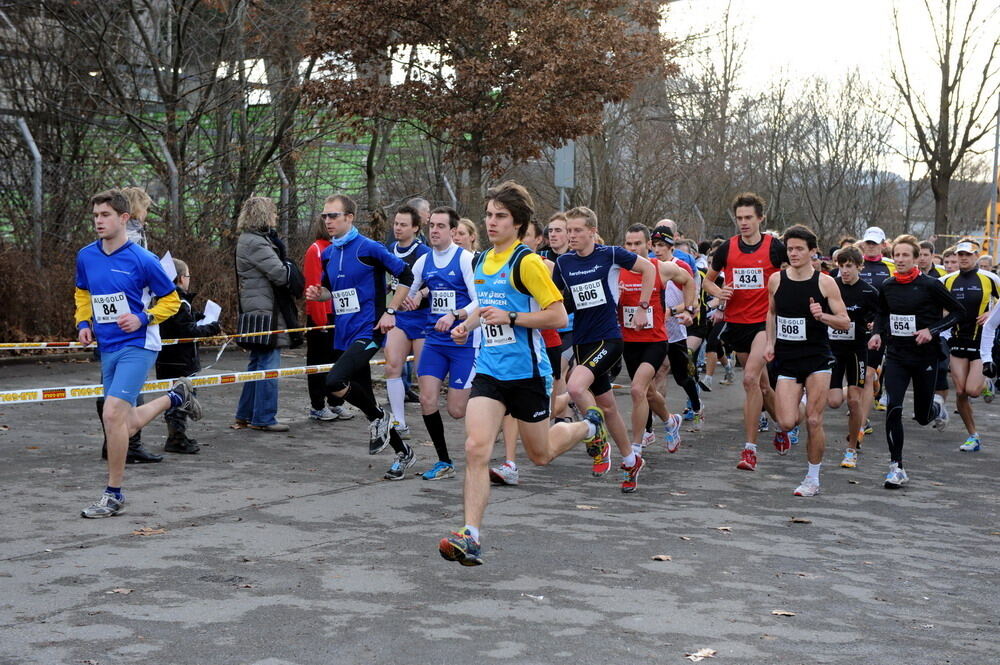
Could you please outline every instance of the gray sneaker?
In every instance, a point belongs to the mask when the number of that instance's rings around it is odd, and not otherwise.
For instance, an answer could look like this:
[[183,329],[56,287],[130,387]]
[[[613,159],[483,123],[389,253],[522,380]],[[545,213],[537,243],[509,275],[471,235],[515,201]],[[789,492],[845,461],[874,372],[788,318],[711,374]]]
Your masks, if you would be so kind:
[[328,407],[328,410],[335,416],[337,420],[349,420],[355,417],[355,413],[351,409],[343,405],[341,406],[334,406]]
[[337,419],[337,415],[328,407],[323,408],[318,410],[314,409],[310,411],[310,419],[321,421],[333,421]]
[[412,447],[408,446],[404,451],[396,454],[396,459],[389,469],[384,475],[384,478],[388,480],[402,480],[405,476],[405,470],[415,464],[415,453]]
[[176,380],[170,391],[179,395],[183,400],[180,406],[177,407],[178,410],[187,414],[191,419],[196,421],[202,419],[202,408],[195,396],[193,384],[189,378],[183,377]]
[[81,517],[86,518],[100,518],[111,517],[123,513],[125,509],[124,495],[121,501],[112,494],[105,492],[100,499],[82,511],[81,512]]
[[370,443],[369,454],[374,455],[379,453],[388,445],[390,437],[389,432],[391,417],[389,413],[383,409],[383,415],[375,420],[369,422],[370,432]]

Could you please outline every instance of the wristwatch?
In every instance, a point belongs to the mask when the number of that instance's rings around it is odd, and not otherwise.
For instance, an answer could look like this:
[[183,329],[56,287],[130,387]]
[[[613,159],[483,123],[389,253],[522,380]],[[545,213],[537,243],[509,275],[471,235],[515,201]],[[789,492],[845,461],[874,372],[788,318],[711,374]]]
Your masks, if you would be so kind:
[[392,315],[396,315],[397,311],[397,310],[391,307],[387,307],[385,311],[386,314]]
[[687,306],[686,308],[685,306],[685,311],[692,315],[695,313],[696,309],[694,306]]
[[511,324],[515,323],[518,316],[518,312],[512,311],[511,311],[507,313]]
[[646,309],[650,306],[648,301],[640,301],[638,304],[640,308]]
[[462,315],[464,314],[464,310],[460,309],[456,309],[451,311],[451,315],[457,320],[462,320]]

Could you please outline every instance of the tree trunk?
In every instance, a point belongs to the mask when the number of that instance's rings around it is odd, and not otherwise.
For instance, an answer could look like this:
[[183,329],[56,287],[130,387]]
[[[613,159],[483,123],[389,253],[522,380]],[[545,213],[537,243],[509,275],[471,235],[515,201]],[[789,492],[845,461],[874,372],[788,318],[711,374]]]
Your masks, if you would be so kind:
[[938,235],[951,234],[950,221],[948,213],[951,174],[940,174],[933,180],[932,187],[935,203],[934,233]]

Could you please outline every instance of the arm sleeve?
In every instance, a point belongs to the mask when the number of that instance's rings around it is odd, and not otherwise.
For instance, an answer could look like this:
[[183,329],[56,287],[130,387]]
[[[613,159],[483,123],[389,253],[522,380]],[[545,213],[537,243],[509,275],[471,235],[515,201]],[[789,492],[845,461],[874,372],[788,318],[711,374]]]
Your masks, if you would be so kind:
[[463,276],[467,290],[472,301],[464,309],[467,318],[479,305],[477,292],[475,286],[475,272],[473,266],[474,254],[465,250],[459,250],[463,252],[460,261]]
[[959,321],[966,312],[965,308],[940,281],[932,281],[932,294],[935,300],[944,309],[948,311],[948,315],[932,326],[927,327],[932,334],[938,334],[944,330],[951,328]]
[[888,328],[889,320],[889,308],[887,299],[885,293],[885,284],[880,291],[879,289],[878,298],[879,312],[875,319],[875,326],[874,333],[884,337]]
[[285,286],[288,282],[288,270],[275,249],[265,237],[254,234],[248,256],[250,263],[268,279],[274,286]]
[[521,282],[537,302],[540,308],[544,309],[555,302],[563,300],[561,295],[540,256],[536,254],[529,254],[522,259],[519,266]]
[[984,362],[992,362],[992,351],[994,344],[997,328],[1000,323],[1000,306],[994,308],[982,328],[980,348],[980,356]]
[[321,272],[320,285],[328,290],[332,291],[332,285],[329,280],[328,276],[327,265],[330,259],[329,253],[332,245],[324,250],[320,257],[320,270]]
[[75,323],[77,330],[85,326],[89,327],[93,314],[91,296],[89,291],[77,286],[74,293],[75,309]]
[[153,324],[161,322],[177,313],[181,304],[181,300],[175,288],[168,294],[158,297],[156,304],[144,313],[147,319],[146,323]]
[[381,263],[385,270],[395,276],[400,284],[406,286],[411,286],[413,282],[413,274],[406,262],[390,253],[386,247],[378,243],[371,243],[372,251],[372,255],[375,260]]
[[167,275],[161,264],[154,255],[150,254],[145,268],[147,284],[150,290],[157,298],[156,304],[145,312],[139,315],[140,319],[146,319],[143,323],[152,324],[161,322],[177,313],[180,307],[181,300],[176,290],[176,286]]
[[718,247],[712,257],[711,266],[712,270],[718,273],[723,271],[725,267],[730,245],[730,240],[727,239],[723,244]]
[[425,264],[429,254],[424,254],[416,260],[411,271],[413,276],[413,282],[410,286],[410,290],[408,296],[412,298],[421,288],[423,285],[423,273]]
[[307,285],[312,285],[319,284],[322,277],[322,270],[319,247],[313,243],[305,252],[303,264],[303,275]]

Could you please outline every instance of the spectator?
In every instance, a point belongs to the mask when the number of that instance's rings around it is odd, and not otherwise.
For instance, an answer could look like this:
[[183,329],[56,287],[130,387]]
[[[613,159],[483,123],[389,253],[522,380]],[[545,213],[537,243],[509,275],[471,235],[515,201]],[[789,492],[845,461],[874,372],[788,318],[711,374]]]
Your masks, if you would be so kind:
[[480,249],[478,234],[478,230],[474,222],[467,218],[461,218],[458,225],[453,231],[453,241],[462,248],[477,254]]
[[[213,336],[220,334],[220,324],[216,322],[198,325],[203,313],[193,309],[192,304],[195,295],[189,292],[191,275],[188,265],[183,260],[173,259],[177,275],[174,280],[181,303],[178,312],[160,324],[160,335],[165,338],[184,338]],[[159,353],[155,365],[157,379],[170,379],[190,376],[201,370],[198,346],[196,341],[163,346]],[[194,454],[199,452],[200,447],[197,441],[187,436],[187,413],[173,406],[164,413],[168,434],[164,450],[171,453]]]
[[988,272],[993,272],[994,270],[993,258],[990,254],[985,254],[980,256],[977,262],[979,269],[984,270]]
[[[236,265],[238,296],[241,315],[252,315],[271,322],[271,330],[285,329],[285,321],[277,305],[275,289],[288,283],[288,269],[281,259],[278,248],[268,235],[277,226],[277,209],[272,199],[254,196],[243,204],[238,220],[237,229],[241,232],[236,246]],[[276,420],[279,388],[277,378],[244,383],[237,408],[234,429],[248,428],[270,432],[286,432],[289,426]],[[250,358],[247,371],[277,369],[280,364],[280,349],[289,347],[289,338],[286,333],[250,339]]]

